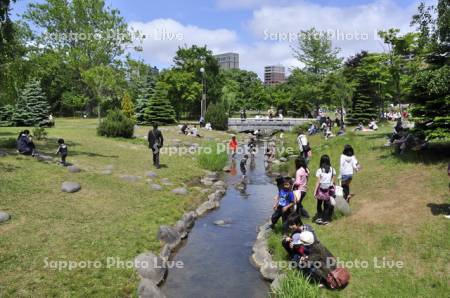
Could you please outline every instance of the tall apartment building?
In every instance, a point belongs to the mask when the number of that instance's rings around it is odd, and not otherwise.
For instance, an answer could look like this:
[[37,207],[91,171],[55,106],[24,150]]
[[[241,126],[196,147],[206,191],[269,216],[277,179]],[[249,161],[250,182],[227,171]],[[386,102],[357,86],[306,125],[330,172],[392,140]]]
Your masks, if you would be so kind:
[[217,59],[221,69],[239,69],[239,54],[237,53],[222,53],[224,54],[220,54],[213,56]]
[[264,77],[264,83],[267,85],[273,85],[281,83],[285,81],[285,67],[280,65],[274,65],[270,66],[265,66]]

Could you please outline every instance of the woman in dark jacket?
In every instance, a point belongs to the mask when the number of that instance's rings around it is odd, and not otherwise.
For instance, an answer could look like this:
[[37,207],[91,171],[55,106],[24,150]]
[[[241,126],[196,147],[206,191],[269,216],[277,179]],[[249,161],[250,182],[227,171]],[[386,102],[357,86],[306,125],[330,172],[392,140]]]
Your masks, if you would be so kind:
[[18,138],[17,141],[17,148],[20,154],[27,155],[33,155],[34,157],[35,150],[35,146],[33,142],[29,136],[30,133],[29,130],[24,130],[24,131],[20,133]]

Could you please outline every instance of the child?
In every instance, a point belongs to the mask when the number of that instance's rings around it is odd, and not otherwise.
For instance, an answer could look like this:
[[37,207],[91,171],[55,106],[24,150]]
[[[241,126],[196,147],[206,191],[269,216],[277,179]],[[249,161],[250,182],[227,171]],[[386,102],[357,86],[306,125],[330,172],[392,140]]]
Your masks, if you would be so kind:
[[271,149],[267,147],[266,152],[264,156],[265,158],[265,162],[270,163],[273,161],[274,157],[274,155]]
[[246,173],[247,171],[246,166],[248,158],[248,156],[246,153],[243,158],[244,159],[241,159],[240,163],[240,167],[242,175],[242,178],[245,179],[246,177]]
[[229,147],[232,153],[232,159],[234,159],[235,158],[238,145],[238,143],[236,139],[236,136],[232,136],[232,138],[229,143]]
[[68,154],[68,149],[66,143],[65,145],[64,139],[59,138],[58,141],[59,146],[57,151],[56,154],[59,154],[61,158],[60,164],[61,164],[64,166],[66,166],[66,158]]
[[272,225],[270,226],[273,228],[281,216],[283,224],[283,232],[286,233],[288,229],[288,218],[291,212],[291,208],[295,205],[295,199],[294,195],[292,191],[292,179],[284,179],[283,186],[279,192],[276,198],[276,203],[273,208],[274,212],[271,218]]
[[296,170],[296,176],[294,184],[294,187],[297,191],[298,196],[296,196],[297,214],[306,218],[309,218],[309,214],[303,207],[302,203],[306,195],[309,172],[306,162],[304,158],[298,158],[295,160]]
[[354,151],[351,145],[346,144],[344,148],[343,152],[340,158],[340,172],[339,176],[341,181],[342,186],[344,195],[344,199],[349,202],[351,197],[350,193],[350,189],[349,187],[353,177],[354,171],[359,171],[360,166],[354,154]]
[[300,233],[294,233],[291,237],[287,237],[281,242],[286,251],[289,255],[290,259],[295,261],[299,263],[303,261],[307,261],[309,256],[310,252],[311,245],[313,245],[315,241],[315,238],[313,233],[309,231],[304,231]]
[[[328,155],[323,155],[320,160],[320,166],[316,173],[317,181],[314,193],[317,200],[317,218],[316,223],[326,225],[331,220],[334,208],[331,204],[330,198],[335,196],[334,191],[335,179],[336,173],[335,169],[331,167],[330,159]],[[322,204],[324,208],[322,211]]]

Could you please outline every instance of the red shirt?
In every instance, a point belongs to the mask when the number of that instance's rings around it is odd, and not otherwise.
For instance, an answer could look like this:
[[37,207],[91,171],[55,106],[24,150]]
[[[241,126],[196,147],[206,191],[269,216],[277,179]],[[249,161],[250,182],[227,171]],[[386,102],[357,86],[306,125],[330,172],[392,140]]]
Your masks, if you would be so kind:
[[232,139],[229,144],[229,145],[232,150],[236,150],[238,145],[237,141]]

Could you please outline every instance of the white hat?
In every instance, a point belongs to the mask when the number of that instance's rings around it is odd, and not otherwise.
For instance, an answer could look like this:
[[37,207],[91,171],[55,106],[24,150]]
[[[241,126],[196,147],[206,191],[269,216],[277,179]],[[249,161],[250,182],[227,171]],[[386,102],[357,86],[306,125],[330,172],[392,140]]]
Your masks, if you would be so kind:
[[292,244],[294,245],[298,245],[302,244],[300,238],[300,233],[295,233],[294,235],[293,233],[292,240]]
[[299,236],[301,244],[306,245],[312,245],[314,242],[314,234],[312,232],[308,231],[302,231],[304,232],[300,233],[300,236]]

